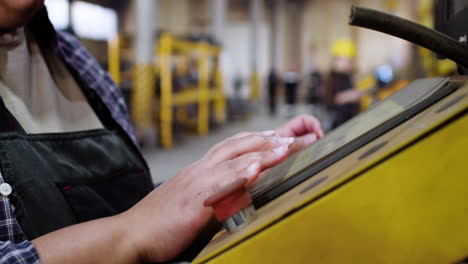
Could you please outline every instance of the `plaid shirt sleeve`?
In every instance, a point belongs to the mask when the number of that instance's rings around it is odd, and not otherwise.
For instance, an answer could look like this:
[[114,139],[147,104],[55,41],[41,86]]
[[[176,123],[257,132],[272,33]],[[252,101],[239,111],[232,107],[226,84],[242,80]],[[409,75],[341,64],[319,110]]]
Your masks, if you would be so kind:
[[[40,263],[39,257],[32,243],[26,240],[20,227],[13,213],[9,198],[2,195],[0,195],[0,264],[31,264]],[[0,184],[5,183],[0,172]]]
[[39,257],[32,243],[28,241],[24,241],[18,244],[14,244],[9,241],[4,242],[0,242],[0,264],[39,264],[40,262]]

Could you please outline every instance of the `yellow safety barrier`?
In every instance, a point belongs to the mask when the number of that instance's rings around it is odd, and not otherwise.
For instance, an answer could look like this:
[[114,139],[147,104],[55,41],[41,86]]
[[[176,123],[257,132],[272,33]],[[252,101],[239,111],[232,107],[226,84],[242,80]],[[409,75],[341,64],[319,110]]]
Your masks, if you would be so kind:
[[[156,64],[140,65],[134,65],[132,74],[129,74],[121,68],[121,61],[131,61],[131,49],[129,40],[119,36],[109,41],[108,53],[109,71],[116,84],[122,83],[122,79],[133,79],[133,85],[131,103],[132,118],[137,128],[143,129],[154,126],[154,110],[159,121],[157,125],[159,129],[160,141],[164,148],[169,148],[173,145],[172,128],[175,120],[187,123],[191,121],[185,107],[189,104],[197,104],[198,110],[195,124],[198,134],[204,135],[209,132],[210,113],[214,113],[214,118],[217,124],[222,124],[226,118],[226,104],[223,89],[223,77],[220,62],[220,47],[203,42],[188,41],[176,38],[167,33],[163,33],[157,42],[155,50]],[[173,85],[174,75],[172,71],[176,61],[176,75],[182,76],[187,75],[189,59],[195,60],[198,79],[196,84],[185,84],[179,91],[175,91]],[[155,97],[155,76],[158,76],[158,85],[160,89],[160,98]],[[209,109],[212,102],[214,109]]]
[[[164,148],[169,148],[173,145],[172,133],[173,113],[172,108],[177,106],[176,117],[186,122],[189,118],[183,108],[186,104],[194,103],[198,104],[198,111],[196,123],[197,131],[199,135],[206,135],[209,131],[210,109],[210,102],[214,101],[214,114],[216,122],[220,124],[224,122],[226,117],[225,115],[226,105],[223,90],[223,79],[220,67],[220,48],[203,42],[191,42],[174,38],[169,34],[165,33],[161,36],[158,50],[159,64],[158,64],[161,88],[161,94],[159,112],[160,116],[161,142]],[[174,92],[172,85],[172,71],[171,59],[175,54],[190,55],[195,57],[197,62],[197,69],[198,81],[196,87],[184,87],[183,91]],[[214,69],[210,71],[210,63],[213,58],[215,59]],[[210,87],[210,79],[212,75],[214,79],[214,87]]]
[[409,84],[409,81],[407,80],[399,80],[390,86],[390,87],[382,89],[378,94],[378,98],[379,100],[383,100],[399,90],[405,87]]
[[121,86],[123,80],[133,79],[133,87],[131,97],[131,114],[133,122],[138,129],[146,129],[153,126],[152,110],[153,106],[154,90],[154,65],[151,63],[134,65],[131,70],[124,70],[121,66],[122,61],[134,59],[127,55],[134,53],[128,52],[130,40],[119,35],[108,41],[108,70],[112,78],[116,83],[117,85]]
[[364,94],[361,99],[360,102],[361,111],[368,109],[374,101],[375,99],[382,100],[386,98],[404,87],[409,83],[407,80],[400,80],[396,81],[388,87],[385,88],[378,91],[376,95],[377,98],[373,98],[372,94],[369,93],[372,89],[376,87],[377,83],[376,79],[372,74],[360,80],[355,87]]
[[[370,75],[369,75],[358,82],[356,88],[360,91],[364,93],[368,92],[369,91],[376,86],[376,80],[374,76]],[[361,112],[365,110],[372,104],[373,100],[371,95],[366,94],[361,98],[360,103]]]

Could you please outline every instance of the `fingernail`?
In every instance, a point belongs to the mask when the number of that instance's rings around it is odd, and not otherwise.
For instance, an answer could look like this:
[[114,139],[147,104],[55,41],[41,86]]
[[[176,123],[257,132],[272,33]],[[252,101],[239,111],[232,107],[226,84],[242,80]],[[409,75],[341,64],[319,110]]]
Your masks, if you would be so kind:
[[317,141],[318,137],[316,134],[311,134],[304,137],[304,142],[307,146],[308,145],[316,141]]
[[260,134],[263,136],[273,136],[276,132],[273,130],[268,130],[266,131],[262,131]]
[[273,152],[279,156],[280,156],[284,155],[287,151],[288,150],[287,146],[283,146],[273,149]]
[[287,137],[283,138],[277,138],[275,139],[281,143],[290,145],[291,144],[294,142],[294,138],[292,137]]
[[250,175],[256,174],[258,169],[260,165],[259,162],[256,162],[254,163],[247,168],[247,172],[249,176]]

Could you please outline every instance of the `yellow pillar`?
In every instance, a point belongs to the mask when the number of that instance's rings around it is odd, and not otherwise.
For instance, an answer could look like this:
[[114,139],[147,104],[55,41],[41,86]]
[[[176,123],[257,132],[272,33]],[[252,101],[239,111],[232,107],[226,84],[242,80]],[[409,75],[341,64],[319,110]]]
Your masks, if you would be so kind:
[[252,68],[251,77],[251,92],[250,96],[251,100],[256,101],[260,98],[260,80],[258,72],[258,63],[259,45],[258,47],[259,39],[260,25],[262,18],[262,13],[263,8],[261,0],[251,0],[250,3],[251,27],[251,64]]
[[208,55],[206,43],[200,43],[198,47],[199,51],[198,70],[199,79],[198,82],[198,92],[199,94],[198,111],[197,130],[200,135],[206,135],[209,130],[209,82]]
[[217,63],[215,71],[215,86],[216,91],[215,102],[215,114],[216,122],[219,124],[225,123],[224,122],[226,118],[226,105],[223,88],[224,88],[224,83],[223,76],[220,65],[220,56],[218,53],[217,58]]
[[147,128],[152,126],[152,120],[151,116],[152,110],[152,104],[154,96],[154,73],[152,64],[137,64],[134,68],[134,86],[132,100],[132,117],[137,127],[142,128]]
[[153,113],[152,111],[154,100],[154,20],[157,13],[157,0],[135,0],[135,24],[136,28],[134,36],[135,65],[133,69],[134,76],[132,94],[132,117],[138,130],[144,138],[151,138],[154,134]]
[[117,85],[120,85],[120,36],[118,35],[114,38],[109,40],[108,45],[108,69],[110,74],[114,81]]
[[252,73],[251,78],[251,99],[252,101],[256,101],[259,100],[260,96],[260,80],[258,72],[255,69]]
[[164,148],[168,148],[172,147],[172,124],[173,120],[172,111],[173,100],[171,63],[172,37],[168,34],[162,34],[159,45],[159,64],[160,84],[161,88],[160,109],[160,115],[161,143]]

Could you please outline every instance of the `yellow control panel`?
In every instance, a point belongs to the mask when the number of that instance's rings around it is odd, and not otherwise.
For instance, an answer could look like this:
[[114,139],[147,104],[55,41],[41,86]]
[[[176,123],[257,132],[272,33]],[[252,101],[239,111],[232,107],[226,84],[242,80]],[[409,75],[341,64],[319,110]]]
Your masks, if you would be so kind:
[[[361,131],[359,127],[376,120],[357,117],[360,122],[354,123],[355,135],[348,134],[348,140],[333,133],[324,138],[336,137],[343,141],[340,146],[331,147],[319,141],[316,146],[305,150],[279,166],[275,175],[267,175],[275,179],[259,183],[258,190],[251,195],[262,203],[257,203],[257,218],[243,229],[230,233],[221,231],[198,256],[193,263],[426,263],[459,263],[468,258],[468,132],[468,79],[463,76],[420,84],[430,84],[439,87],[426,95],[419,94],[415,100],[425,100],[451,85],[451,89],[416,112],[406,116],[404,111],[391,114],[399,116],[401,120],[379,134],[373,132],[394,120],[390,117]],[[385,117],[387,112],[396,111],[397,107],[384,108],[392,104],[391,98],[383,102],[384,107],[372,107],[369,111],[388,109],[376,116]],[[281,191],[281,186],[288,186],[289,179],[297,175],[308,176]],[[407,89],[421,89],[421,85],[409,85]],[[362,144],[353,149],[348,148],[360,140]],[[363,141],[370,134],[374,135],[369,142]],[[316,152],[327,150],[322,157]],[[327,159],[332,159],[333,163],[326,166]],[[319,164],[325,164],[319,170],[315,169]],[[416,105],[407,105],[413,109]]]

